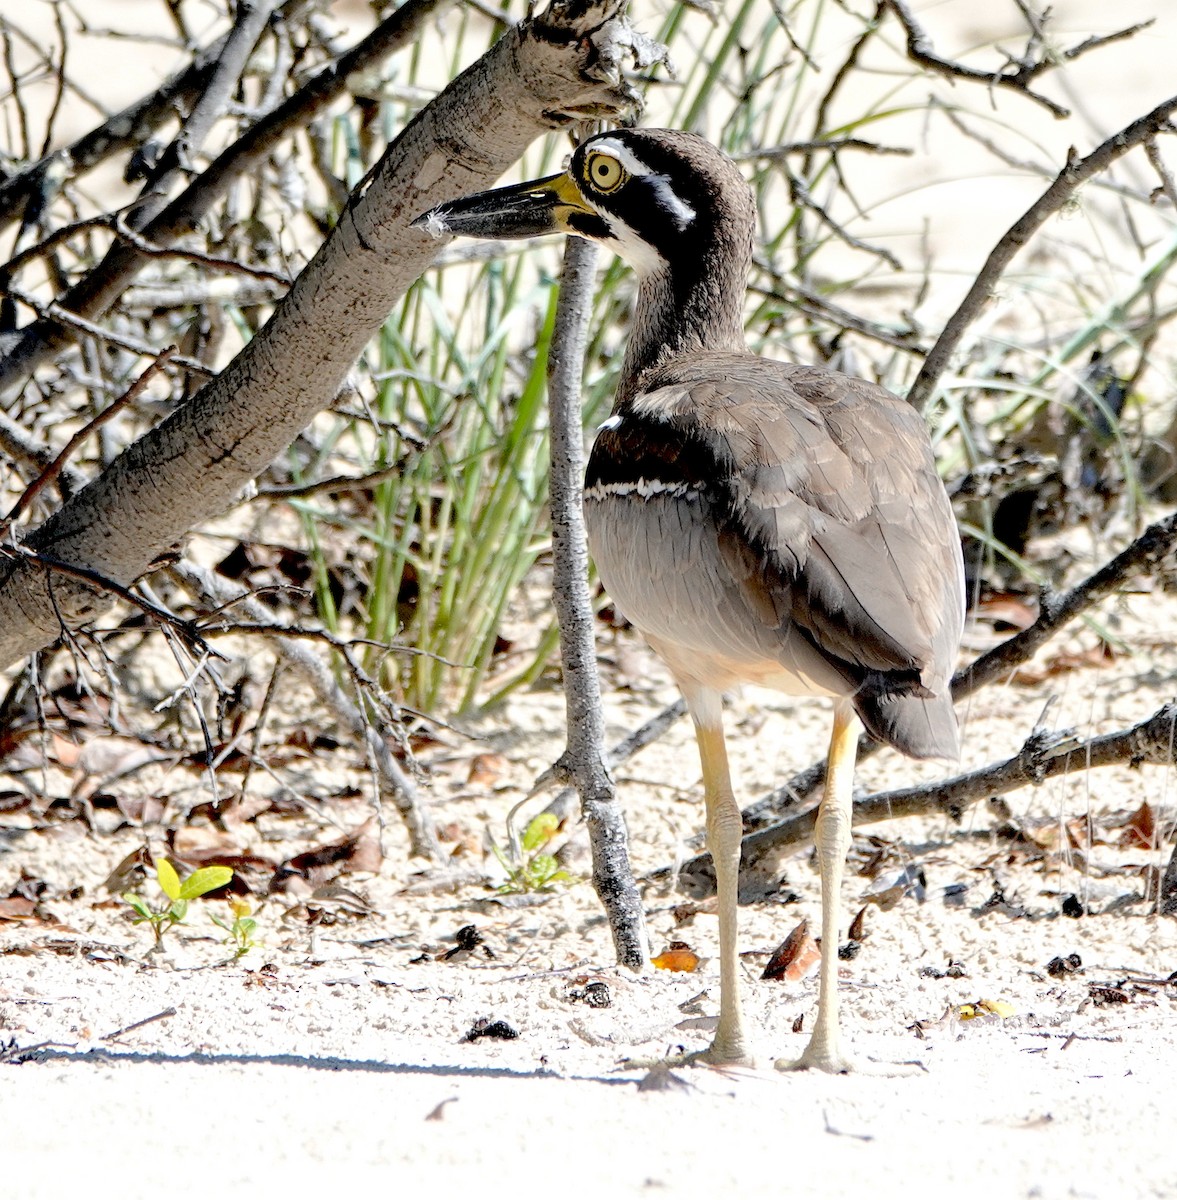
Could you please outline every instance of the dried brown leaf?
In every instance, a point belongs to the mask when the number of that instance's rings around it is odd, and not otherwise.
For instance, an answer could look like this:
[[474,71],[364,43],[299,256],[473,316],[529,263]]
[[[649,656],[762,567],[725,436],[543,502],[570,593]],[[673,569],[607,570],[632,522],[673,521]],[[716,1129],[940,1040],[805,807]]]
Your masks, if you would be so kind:
[[761,976],[765,980],[797,982],[820,960],[820,950],[815,940],[810,936],[808,920],[802,920],[773,953]]

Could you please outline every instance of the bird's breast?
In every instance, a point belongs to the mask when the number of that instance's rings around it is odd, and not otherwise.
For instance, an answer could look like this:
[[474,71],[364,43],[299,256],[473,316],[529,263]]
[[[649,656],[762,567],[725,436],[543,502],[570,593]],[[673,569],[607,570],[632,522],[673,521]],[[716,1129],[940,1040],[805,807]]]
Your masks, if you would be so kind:
[[792,636],[789,627],[769,628],[750,608],[747,597],[734,580],[719,545],[719,525],[707,492],[681,480],[667,481],[640,476],[629,481],[590,482],[585,490],[584,507],[590,547],[603,584],[619,609],[665,659],[676,677],[726,690],[742,683],[754,683],[794,694],[841,694],[847,686],[803,638]]

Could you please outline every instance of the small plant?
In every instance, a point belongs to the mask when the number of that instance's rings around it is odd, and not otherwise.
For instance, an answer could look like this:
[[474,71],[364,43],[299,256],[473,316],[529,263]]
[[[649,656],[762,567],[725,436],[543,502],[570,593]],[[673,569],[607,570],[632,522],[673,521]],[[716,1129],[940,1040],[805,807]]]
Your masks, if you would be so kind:
[[552,813],[542,812],[529,821],[521,840],[515,838],[511,829],[511,855],[506,854],[496,843],[492,849],[509,878],[497,889],[501,893],[529,893],[550,891],[559,883],[572,882],[574,877],[559,864],[555,856],[544,849],[556,834],[560,825],[559,818]]
[[234,918],[231,923],[215,915],[210,916],[213,922],[227,932],[225,943],[233,947],[235,957],[239,958],[261,944],[254,936],[257,928],[257,921],[252,915],[252,909],[247,901],[239,897],[230,897],[228,903]]
[[164,933],[175,925],[183,923],[187,913],[189,901],[223,886],[232,879],[233,870],[225,866],[210,866],[198,869],[181,882],[173,865],[167,859],[159,858],[155,864],[157,881],[167,903],[154,906],[136,894],[128,892],[122,896],[136,914],[132,919],[134,924],[147,923],[151,925],[155,938],[156,949],[161,947]]

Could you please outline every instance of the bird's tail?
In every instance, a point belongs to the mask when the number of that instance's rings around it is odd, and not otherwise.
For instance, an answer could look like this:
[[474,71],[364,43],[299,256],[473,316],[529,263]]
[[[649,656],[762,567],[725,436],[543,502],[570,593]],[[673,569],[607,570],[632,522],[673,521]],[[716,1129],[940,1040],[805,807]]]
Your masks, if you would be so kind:
[[960,755],[959,729],[951,698],[945,695],[916,695],[893,692],[873,692],[862,690],[853,699],[854,706],[868,733],[914,758],[927,759],[939,758],[958,759]]

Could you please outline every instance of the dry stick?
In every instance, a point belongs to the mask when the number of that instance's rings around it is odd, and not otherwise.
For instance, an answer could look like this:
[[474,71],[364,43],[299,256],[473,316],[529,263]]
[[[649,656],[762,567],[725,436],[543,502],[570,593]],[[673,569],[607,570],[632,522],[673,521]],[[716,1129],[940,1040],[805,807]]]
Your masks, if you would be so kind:
[[[280,661],[301,676],[315,692],[317,697],[354,736],[363,739],[376,766],[381,783],[404,821],[409,837],[411,854],[434,861],[443,857],[430,814],[422,805],[414,783],[394,757],[386,739],[372,725],[360,707],[349,699],[337,682],[329,665],[310,649],[289,636],[273,636],[272,644]],[[218,607],[231,604],[242,609],[255,621],[269,623],[272,617],[263,606],[245,592],[232,586],[209,571],[182,560],[171,568],[171,572],[185,587],[206,602]],[[204,631],[211,636],[211,628]]]
[[82,174],[113,155],[139,147],[161,126],[174,118],[177,110],[184,110],[205,87],[226,40],[223,35],[205,49],[198,51],[190,64],[164,81],[154,92],[132,103],[65,147],[46,155],[0,183],[0,230],[19,217],[26,204],[44,190],[64,162],[72,175]]
[[[958,702],[986,685],[1009,676],[1016,667],[1030,659],[1055,634],[1090,607],[1114,593],[1132,576],[1148,572],[1177,545],[1177,512],[1149,526],[1134,542],[1062,596],[1043,590],[1035,623],[981,655],[954,676],[951,687],[954,701]],[[815,819],[816,808],[794,816],[785,812],[818,791],[824,781],[826,764],[824,759],[793,776],[784,786],[745,810],[742,870],[751,866],[751,846],[756,845],[757,862],[762,861],[775,836],[792,839],[800,821]],[[697,893],[702,886],[715,887],[710,855],[700,854],[684,862],[678,872],[684,886]],[[863,736],[858,745],[859,761],[878,751],[883,744]],[[854,820],[880,819],[860,817],[859,802],[854,805]],[[950,789],[952,780],[928,787]],[[670,871],[664,867],[655,874],[664,878]],[[871,801],[883,802],[885,795]]]
[[[33,439],[23,427],[0,412],[0,452],[16,462],[24,464],[33,470],[39,472],[47,468],[53,460],[52,451],[41,442]],[[76,493],[86,481],[75,472],[67,468],[59,474],[59,490],[64,500]]]
[[137,206],[132,220],[135,228],[141,228],[149,223],[166,204],[166,187],[181,172],[190,169],[192,157],[204,144],[216,123],[228,109],[239,82],[276,5],[276,0],[239,0],[234,21],[207,83],[180,128],[178,133],[146,180],[141,193],[142,204]]
[[[606,756],[606,767],[612,770],[661,737],[670,727],[687,714],[686,702],[680,697],[633,731],[610,749]],[[576,794],[575,789],[567,788],[558,793],[543,811],[556,815],[562,822],[571,813]]]
[[[346,91],[348,78],[370,69],[418,35],[428,17],[454,0],[408,0],[351,50],[321,72],[240,137],[140,232],[156,246],[166,246],[194,231],[209,209],[234,183],[261,167],[277,144],[308,123]],[[108,310],[148,259],[134,247],[120,244],[110,248],[101,263],[61,298],[61,305],[70,312],[92,317]],[[69,330],[49,318],[34,323],[22,332],[21,340],[0,363],[0,398],[23,382],[26,376],[58,355],[71,340]]]
[[[855,825],[938,811],[956,821],[966,805],[1078,770],[1125,764],[1135,768],[1144,763],[1166,765],[1174,762],[1174,727],[1177,722],[1177,704],[1169,703],[1133,727],[1080,742],[1072,734],[1034,731],[1016,755],[1004,761],[947,780],[867,796],[854,803]],[[774,827],[744,838],[741,870],[763,874],[786,850],[812,839],[818,810],[814,807]],[[707,873],[687,876],[685,866],[679,878],[682,889],[697,900],[714,894],[714,878]]]
[[0,540],[6,537],[12,525],[42,491],[57,479],[76,450],[88,437],[135,400],[154,376],[161,371],[177,351],[177,346],[173,345],[164,349],[125,392],[72,436],[58,455],[27,487],[0,523]]
[[604,725],[595,652],[592,606],[588,588],[588,551],[581,499],[584,464],[580,391],[597,253],[594,244],[572,237],[566,244],[563,272],[548,367],[550,411],[550,500],[553,537],[553,598],[559,624],[568,739],[566,749],[545,778],[573,783],[579,793],[592,853],[594,886],[608,917],[618,962],[634,971],[642,969],[648,960],[648,943],[641,900],[629,866],[626,828],[604,756]]
[[[959,79],[980,83],[990,87],[1004,87],[1017,91],[1045,107],[1056,117],[1070,116],[1069,109],[1029,89],[1029,83],[1039,75],[1057,67],[1060,62],[1072,60],[1097,47],[1131,37],[1154,22],[1149,21],[1119,30],[1109,35],[1089,39],[1059,54],[1043,53],[1040,57],[1012,60],[1013,70],[984,71],[956,61],[946,59],[936,54],[926,33],[916,20],[905,0],[886,0],[887,5],[904,27],[908,57],[914,62],[951,80]],[[1026,49],[1041,42],[1041,31],[1031,24],[1031,40]]]
[[1177,106],[1177,97],[1173,97],[1111,136],[1084,158],[1076,159],[1072,156],[1048,188],[1005,233],[994,247],[961,304],[949,320],[924,362],[908,394],[908,402],[920,409],[926,405],[966,330],[979,314],[1009,263],[1047,219],[1069,202],[1080,185],[1106,168],[1132,148],[1152,140],[1160,133],[1173,131],[1170,119]]

